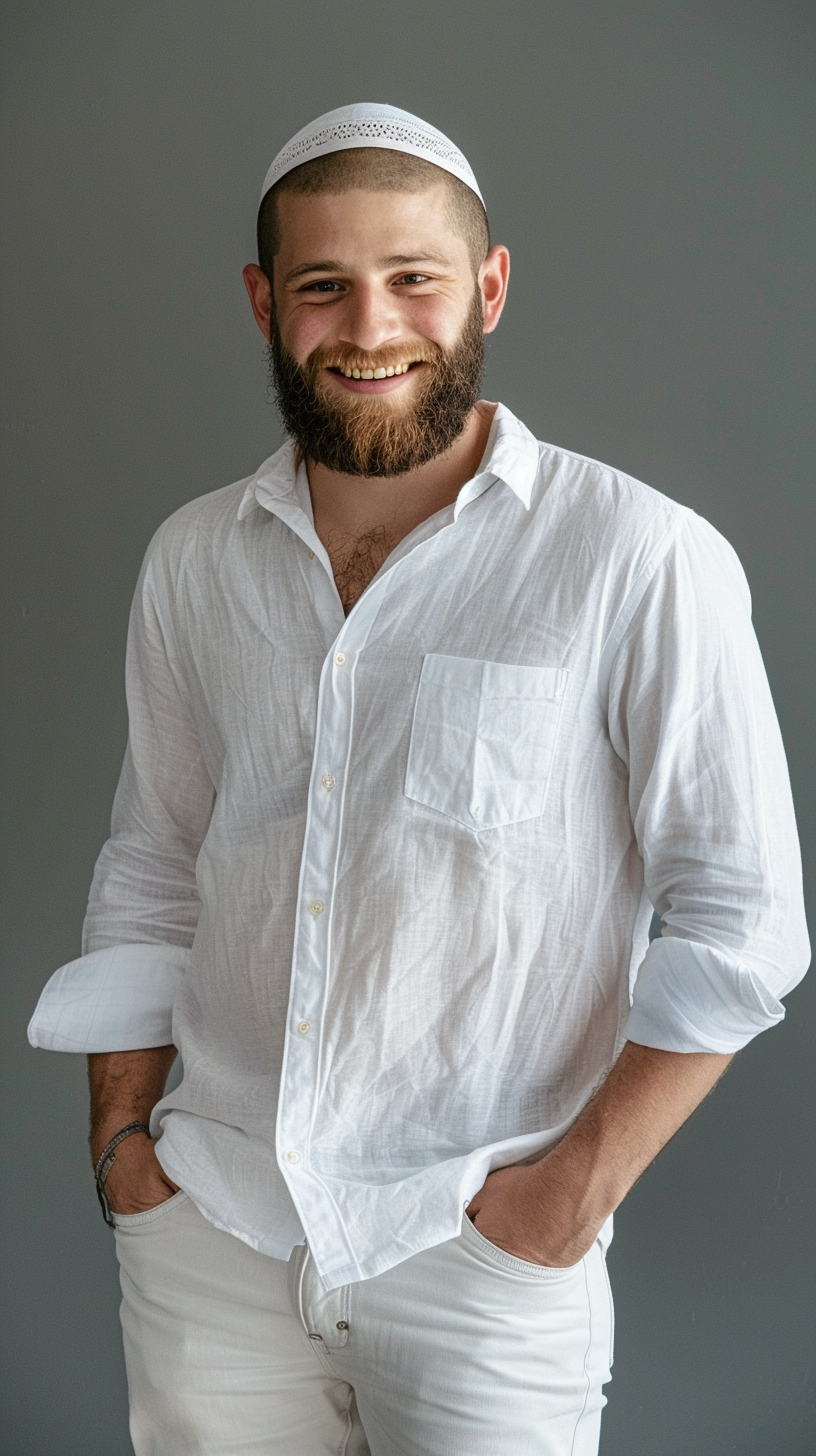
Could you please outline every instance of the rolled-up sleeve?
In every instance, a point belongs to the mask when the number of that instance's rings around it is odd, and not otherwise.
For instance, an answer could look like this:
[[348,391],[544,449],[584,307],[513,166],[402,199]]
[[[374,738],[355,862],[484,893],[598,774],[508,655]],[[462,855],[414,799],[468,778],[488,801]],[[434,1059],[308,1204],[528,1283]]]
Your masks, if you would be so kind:
[[156,947],[139,943],[96,950],[60,968],[47,983],[28,1029],[29,1040],[34,1047],[60,1051],[87,1052],[137,1049],[168,1045],[172,1042],[172,1009],[176,991],[187,966],[189,952],[174,946]]
[[609,723],[612,742],[628,767],[631,817],[643,862],[646,889],[663,926],[637,971],[625,1037],[635,1042],[677,1052],[734,1052],[785,1015],[781,999],[803,977],[811,958],[804,915],[799,847],[784,750],[768,684],[751,621],[748,586],[734,551],[707,522],[685,512],[670,544],[651,573],[617,647],[609,682]]
[[113,807],[111,833],[97,860],[83,930],[82,956],[59,969],[46,984],[27,1032],[32,1046],[88,1052],[127,1050],[169,1044],[172,1040],[172,1012],[176,991],[188,963],[200,909],[196,885],[196,860],[212,814],[214,792],[187,697],[183,664],[171,627],[161,531],[149,549],[136,591],[129,625],[126,676],[129,728],[128,744]]

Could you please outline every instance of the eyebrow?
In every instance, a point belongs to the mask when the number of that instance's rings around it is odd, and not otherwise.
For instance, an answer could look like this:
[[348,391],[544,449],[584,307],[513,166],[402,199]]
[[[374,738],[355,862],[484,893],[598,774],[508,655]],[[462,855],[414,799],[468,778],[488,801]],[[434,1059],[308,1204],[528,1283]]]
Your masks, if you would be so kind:
[[[391,255],[380,260],[381,266],[388,268],[393,267],[402,267],[424,263],[432,263],[445,268],[453,267],[452,260],[441,254],[430,251],[415,255]],[[285,284],[293,281],[307,274],[344,272],[345,265],[336,260],[320,260],[302,264],[290,271],[283,280]]]
[[332,260],[324,260],[305,263],[291,270],[285,277],[284,282],[289,282],[306,274],[316,272],[333,272],[342,271],[342,263]]
[[397,267],[426,262],[434,263],[440,266],[447,267],[452,267],[452,260],[444,255],[431,251],[427,251],[420,254],[412,255],[393,255],[382,260],[383,264],[388,267]]

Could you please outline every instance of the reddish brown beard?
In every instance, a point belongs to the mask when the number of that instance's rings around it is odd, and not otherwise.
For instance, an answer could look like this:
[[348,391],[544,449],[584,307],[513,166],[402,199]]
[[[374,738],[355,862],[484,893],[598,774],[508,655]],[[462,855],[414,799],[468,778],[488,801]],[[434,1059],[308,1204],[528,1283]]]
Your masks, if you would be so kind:
[[393,347],[370,356],[348,346],[315,349],[302,367],[285,348],[275,322],[269,349],[271,380],[284,426],[306,457],[333,471],[357,477],[393,477],[416,469],[445,452],[462,433],[469,415],[479,397],[484,363],[483,309],[480,291],[475,287],[473,301],[458,339],[449,351],[427,341],[410,347],[412,359],[422,359],[422,378],[413,399],[402,408],[393,394],[362,396],[350,393],[347,402],[329,394],[320,384],[321,371],[327,367],[373,369],[391,366],[405,359],[405,347],[398,353]]

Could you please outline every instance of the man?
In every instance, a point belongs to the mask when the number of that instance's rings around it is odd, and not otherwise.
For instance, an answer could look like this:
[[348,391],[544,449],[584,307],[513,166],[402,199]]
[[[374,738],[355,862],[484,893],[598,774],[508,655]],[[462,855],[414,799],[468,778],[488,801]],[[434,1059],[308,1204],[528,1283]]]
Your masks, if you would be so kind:
[[[253,477],[184,506],[156,533],[135,596],[128,655],[129,750],[88,907],[82,959],[58,972],[44,992],[29,1034],[36,1045],[91,1052],[92,1148],[101,1200],[116,1226],[133,1441],[138,1456],[245,1452],[587,1456],[596,1451],[613,1335],[604,1257],[614,1208],[748,1040],[784,1015],[779,999],[803,974],[808,960],[795,829],[782,747],[753,633],[745,582],[731,549],[707,523],[622,473],[535,440],[506,408],[479,401],[484,335],[497,327],[508,286],[508,250],[490,245],[480,192],[464,156],[428,124],[390,107],[361,105],[319,117],[282,149],[266,178],[259,217],[259,262],[243,274],[255,317],[269,343],[274,382],[289,440]],[[184,1067],[180,1086],[162,1096],[177,1047]],[[653,906],[663,935],[647,944]]]

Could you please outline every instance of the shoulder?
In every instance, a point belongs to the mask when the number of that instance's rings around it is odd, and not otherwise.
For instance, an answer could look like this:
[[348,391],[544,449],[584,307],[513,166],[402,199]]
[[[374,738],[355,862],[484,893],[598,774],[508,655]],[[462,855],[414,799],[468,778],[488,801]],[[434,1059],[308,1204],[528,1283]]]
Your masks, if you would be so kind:
[[[160,600],[173,600],[185,589],[211,592],[214,579],[222,576],[225,563],[234,561],[237,552],[240,558],[248,526],[242,506],[253,490],[259,471],[226,486],[188,501],[169,516],[156,530],[146,549],[140,579],[141,586]],[[257,513],[256,509],[250,513],[252,520]]]
[[682,520],[693,513],[676,501],[621,469],[575,451],[544,442],[538,442],[539,454],[538,488],[542,497],[549,495],[556,498],[563,509],[581,522],[583,529],[594,520],[599,531],[625,534],[630,531],[678,529]]
[[255,478],[250,476],[187,502],[179,508],[158,527],[147,548],[147,558],[156,562],[173,560],[178,561],[190,552],[211,547],[213,542],[229,533],[234,527],[238,519],[239,509],[248,487]]
[[602,559],[626,562],[628,574],[636,561],[646,573],[681,557],[700,566],[715,561],[719,570],[745,582],[740,565],[732,546],[708,520],[689,508],[623,470],[574,451],[539,441],[539,468],[535,494],[543,506],[547,499],[565,533],[582,541]]

